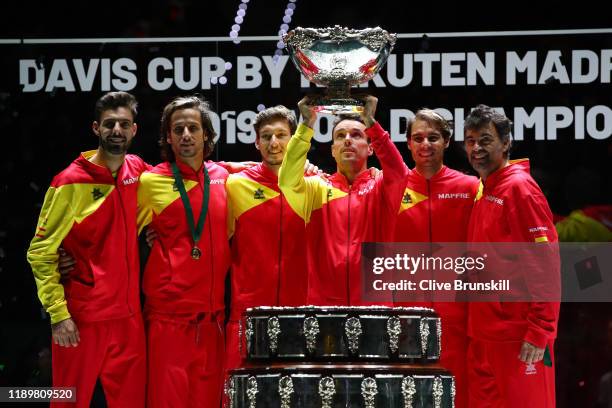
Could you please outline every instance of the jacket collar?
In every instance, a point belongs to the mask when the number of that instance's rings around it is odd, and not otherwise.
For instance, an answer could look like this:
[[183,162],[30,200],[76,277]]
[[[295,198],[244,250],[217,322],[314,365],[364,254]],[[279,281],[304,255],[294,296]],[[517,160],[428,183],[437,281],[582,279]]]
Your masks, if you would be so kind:
[[258,164],[247,170],[248,171],[258,175],[264,179],[264,180],[269,181],[273,183],[278,183],[278,176],[269,168],[262,162],[258,163]]
[[525,172],[529,174],[530,168],[529,159],[524,158],[522,159],[510,160],[508,165],[497,170],[491,174],[483,184],[486,189],[490,189],[506,178],[511,174],[518,172]]
[[[114,181],[113,175],[107,167],[99,165],[90,161],[93,156],[97,153],[97,150],[91,150],[89,151],[82,152],[79,156],[75,161],[78,165],[82,167],[90,174],[100,177],[107,177]],[[122,165],[117,172],[117,177],[121,174],[125,166]]]
[[[338,183],[342,187],[348,190],[351,186],[345,176],[341,172],[336,172],[330,177],[330,181],[334,183]],[[358,174],[355,178],[352,184],[352,187],[356,188],[357,187],[371,179],[370,170],[366,169]]]
[[[447,171],[448,168],[444,165],[442,165],[441,169],[430,178],[431,183],[432,182],[437,181],[441,179],[446,175]],[[414,168],[410,173],[421,182],[426,183],[427,179]]]
[[[175,159],[180,172],[183,177],[194,180],[199,180],[202,176],[203,172],[201,165],[198,170],[195,170],[190,166],[179,159]],[[173,164],[169,163],[169,169],[172,173],[172,165]]]

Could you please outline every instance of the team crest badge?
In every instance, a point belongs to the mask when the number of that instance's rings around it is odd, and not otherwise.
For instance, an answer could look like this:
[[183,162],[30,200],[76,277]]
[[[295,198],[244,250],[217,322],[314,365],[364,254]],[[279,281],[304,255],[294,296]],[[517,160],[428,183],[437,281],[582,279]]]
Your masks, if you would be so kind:
[[254,199],[258,199],[260,200],[265,199],[264,191],[260,188],[259,188],[254,191]]
[[532,375],[537,373],[537,371],[535,365],[536,364],[531,363],[526,365],[525,374],[528,375]]
[[93,200],[97,200],[103,197],[104,197],[104,195],[100,190],[99,188],[95,188],[92,190],[92,194]]

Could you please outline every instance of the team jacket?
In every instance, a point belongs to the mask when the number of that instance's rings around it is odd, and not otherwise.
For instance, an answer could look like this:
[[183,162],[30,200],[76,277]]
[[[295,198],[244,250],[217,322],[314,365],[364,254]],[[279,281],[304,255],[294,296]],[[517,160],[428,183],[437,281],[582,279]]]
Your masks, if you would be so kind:
[[[484,183],[483,189],[474,205],[469,226],[468,238],[469,242],[490,242],[494,243],[511,242],[558,242],[557,234],[552,221],[552,213],[542,192],[529,173],[529,160],[524,159],[514,161],[490,175]],[[470,336],[479,340],[494,341],[526,341],[542,349],[549,340],[555,338],[560,304],[548,302],[471,302],[469,311],[470,315],[468,331]],[[550,262],[550,274],[559,274],[559,262]],[[518,269],[526,266],[520,261],[514,263]]]
[[[401,202],[395,231],[395,242],[466,242],[470,216],[478,188],[479,182],[477,178],[443,166],[437,173],[428,180],[415,170],[411,171],[406,178],[405,190]],[[434,303],[418,303],[419,306],[434,307],[443,318],[462,321],[465,325],[467,312],[466,303],[459,303],[438,302]],[[412,303],[396,302],[400,306],[417,305]]]
[[408,174],[397,220],[395,238],[395,242],[466,242],[469,219],[478,187],[478,179],[443,166],[440,171],[428,180],[416,171],[412,171]]
[[229,176],[226,187],[229,199],[234,230],[232,245],[231,288],[232,286],[231,319],[236,321],[246,308],[267,305],[298,306],[306,303],[307,280],[306,253],[304,249],[305,231],[304,221],[290,207],[278,186],[278,176],[261,163],[239,173]]
[[[165,162],[142,174],[138,190],[139,224],[141,228],[150,223],[159,236],[152,248],[145,269],[143,281],[143,289],[146,296],[146,307],[149,311],[170,314],[212,312],[224,309],[224,290],[225,278],[230,262],[230,255],[227,230],[228,222],[228,215],[225,185],[228,174],[226,170],[212,162],[205,162],[211,180],[209,206],[201,237],[198,246],[202,253],[200,259],[192,259],[191,252],[194,245],[180,193],[176,187],[170,163]],[[204,179],[202,169],[197,172],[179,160],[178,164],[192,208],[196,225],[201,211],[204,187]]]
[[361,298],[361,243],[391,241],[393,237],[393,228],[401,199],[407,170],[399,152],[386,132],[378,123],[366,130],[384,172],[375,179],[366,171],[359,174],[350,186],[343,174],[335,173],[327,181],[317,177],[303,178],[303,169],[314,131],[301,123],[289,143],[279,177],[279,185],[291,207],[307,223],[308,271],[308,303],[322,305],[355,305],[364,304]]
[[[88,161],[97,152],[89,151],[82,154],[64,170],[55,176],[45,196],[35,235],[30,245],[27,256],[33,271],[40,301],[54,323],[73,317],[77,321],[99,321],[127,317],[140,310],[139,295],[139,263],[137,241],[136,208],[136,196],[139,177],[149,166],[136,156],[127,155],[115,178],[108,169]],[[77,262],[66,282],[61,282],[58,267],[58,248],[61,244]]]

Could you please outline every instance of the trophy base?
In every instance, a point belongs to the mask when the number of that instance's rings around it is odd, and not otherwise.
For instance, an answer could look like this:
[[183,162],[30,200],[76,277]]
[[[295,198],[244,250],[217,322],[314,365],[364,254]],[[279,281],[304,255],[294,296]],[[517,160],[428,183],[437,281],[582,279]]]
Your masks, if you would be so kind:
[[318,113],[322,113],[336,115],[345,115],[358,114],[363,111],[364,105],[362,101],[355,99],[349,98],[344,99],[322,99],[314,102],[315,109]]

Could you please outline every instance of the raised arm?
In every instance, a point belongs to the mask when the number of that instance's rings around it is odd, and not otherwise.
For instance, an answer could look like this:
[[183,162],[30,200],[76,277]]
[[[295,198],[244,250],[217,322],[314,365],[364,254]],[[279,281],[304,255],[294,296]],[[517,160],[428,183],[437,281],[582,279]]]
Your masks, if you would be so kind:
[[364,109],[359,113],[367,128],[366,133],[370,139],[374,151],[382,167],[382,186],[384,199],[390,209],[394,209],[395,213],[399,210],[408,172],[407,168],[398,149],[392,141],[389,135],[374,118],[376,110],[378,99],[372,95],[368,95],[363,98],[365,103]]
[[305,222],[309,222],[312,210],[315,206],[316,201],[321,197],[320,189],[321,187],[321,182],[317,177],[305,179],[304,175],[304,170],[308,151],[310,150],[311,140],[314,135],[313,127],[316,120],[316,112],[310,104],[310,98],[307,96],[301,100],[298,104],[303,119],[287,146],[287,151],[282,163],[279,173],[279,186],[291,207]]

